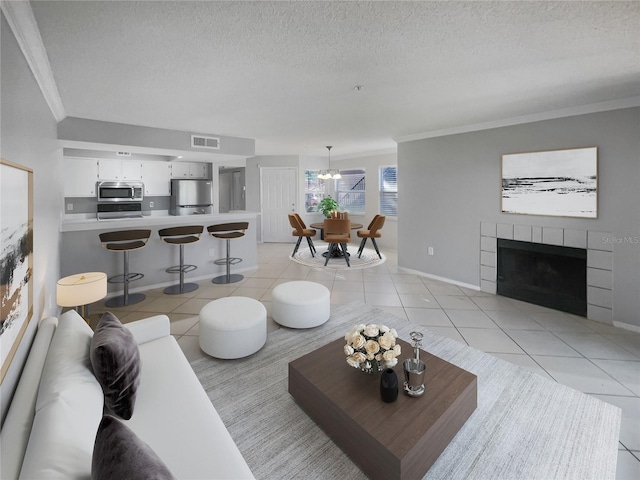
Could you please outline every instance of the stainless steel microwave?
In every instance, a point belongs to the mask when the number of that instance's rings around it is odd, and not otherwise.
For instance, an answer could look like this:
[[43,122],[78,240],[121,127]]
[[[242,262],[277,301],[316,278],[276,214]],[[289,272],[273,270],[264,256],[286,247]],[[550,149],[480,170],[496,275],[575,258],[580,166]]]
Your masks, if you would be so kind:
[[97,183],[96,187],[97,197],[98,202],[121,202],[142,201],[143,197],[144,187],[142,182],[122,182],[105,181]]

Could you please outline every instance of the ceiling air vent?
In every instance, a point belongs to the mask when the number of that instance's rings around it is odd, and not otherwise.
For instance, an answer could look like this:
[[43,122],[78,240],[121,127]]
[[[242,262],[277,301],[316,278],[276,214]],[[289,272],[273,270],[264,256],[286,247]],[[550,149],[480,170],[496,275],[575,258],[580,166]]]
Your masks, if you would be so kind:
[[195,135],[191,135],[191,148],[202,148],[220,150],[220,139],[216,137],[210,137]]

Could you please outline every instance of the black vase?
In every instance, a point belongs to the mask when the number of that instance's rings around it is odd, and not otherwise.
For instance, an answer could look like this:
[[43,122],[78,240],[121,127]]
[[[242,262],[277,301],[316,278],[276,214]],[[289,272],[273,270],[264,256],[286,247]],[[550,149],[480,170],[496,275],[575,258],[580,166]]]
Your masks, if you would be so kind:
[[382,373],[381,377],[380,386],[380,391],[381,397],[384,402],[389,403],[396,401],[398,394],[398,379],[396,374],[394,370],[390,368],[386,368]]

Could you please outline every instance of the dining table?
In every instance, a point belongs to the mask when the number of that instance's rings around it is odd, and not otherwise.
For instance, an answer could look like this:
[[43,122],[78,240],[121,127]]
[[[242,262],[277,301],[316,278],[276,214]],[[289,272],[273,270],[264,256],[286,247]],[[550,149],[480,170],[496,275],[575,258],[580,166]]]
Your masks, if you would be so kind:
[[[314,223],[311,223],[310,226],[311,228],[316,229],[323,230],[324,228],[324,222],[318,222]],[[363,224],[352,222],[351,225],[351,230],[356,230],[361,229],[363,228]]]

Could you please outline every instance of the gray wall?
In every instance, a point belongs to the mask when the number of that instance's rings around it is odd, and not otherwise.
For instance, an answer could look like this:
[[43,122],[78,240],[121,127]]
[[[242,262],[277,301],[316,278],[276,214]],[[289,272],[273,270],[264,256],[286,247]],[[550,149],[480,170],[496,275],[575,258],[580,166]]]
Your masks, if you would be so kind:
[[62,152],[58,146],[55,121],[3,14],[0,28],[1,38],[1,86],[0,155],[7,160],[31,168],[34,172],[34,295],[33,316],[8,372],[0,388],[1,414],[3,420],[34,336],[38,321],[46,316],[57,315],[58,311],[55,295],[56,282],[60,271],[60,235],[58,231],[63,199],[62,166]]
[[[244,156],[253,155],[255,151],[255,140],[246,138],[230,137],[207,133],[179,131],[101,121],[81,118],[67,117],[58,124],[58,138],[62,140],[156,148],[173,150],[194,151],[214,154],[227,154]],[[217,137],[220,138],[220,150],[199,149],[191,147],[191,134]]]
[[[400,266],[476,286],[480,284],[479,252],[480,248],[480,222],[510,223],[609,232],[616,238],[640,238],[640,107],[542,121],[507,127],[400,143],[398,149],[399,214],[398,225],[398,253]],[[598,146],[598,219],[588,219],[500,214],[500,188],[501,154],[572,148]],[[614,279],[613,320],[640,327],[640,243],[622,242],[613,245]],[[427,256],[428,246],[433,246],[435,255]]]

